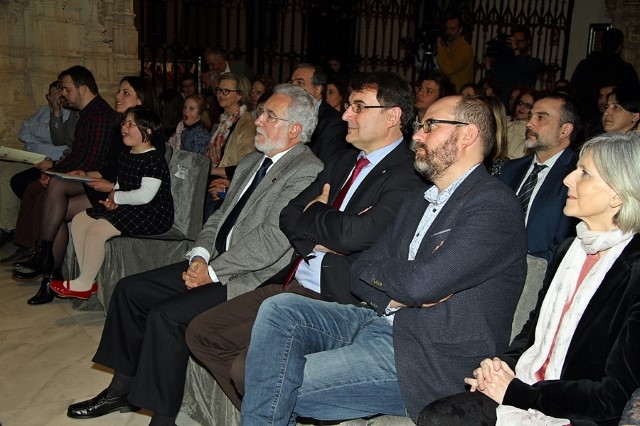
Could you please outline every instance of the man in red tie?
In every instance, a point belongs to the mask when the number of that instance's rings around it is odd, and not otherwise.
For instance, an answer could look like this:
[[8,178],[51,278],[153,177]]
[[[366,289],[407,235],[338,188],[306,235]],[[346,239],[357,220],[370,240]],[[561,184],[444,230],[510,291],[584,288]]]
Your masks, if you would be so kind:
[[190,323],[186,336],[190,350],[210,371],[234,404],[239,408],[244,390],[244,362],[250,339],[252,326],[261,303],[269,297],[284,292],[294,293],[317,299],[355,305],[360,302],[350,291],[350,267],[362,251],[370,247],[395,216],[402,202],[414,188],[424,192],[426,184],[413,169],[414,154],[408,149],[409,143],[402,135],[413,119],[413,95],[411,85],[400,76],[387,72],[374,72],[355,77],[352,81],[353,90],[343,117],[348,126],[347,141],[360,151],[348,150],[334,156],[314,182],[284,208],[280,216],[280,227],[295,249],[295,255],[290,265],[257,289],[234,298],[198,316]]

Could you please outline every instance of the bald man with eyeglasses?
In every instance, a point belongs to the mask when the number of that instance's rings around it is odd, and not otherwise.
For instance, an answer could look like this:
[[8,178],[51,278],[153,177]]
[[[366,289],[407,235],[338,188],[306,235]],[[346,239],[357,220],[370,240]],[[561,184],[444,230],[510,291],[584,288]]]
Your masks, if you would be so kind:
[[[357,149],[334,157],[315,181],[286,207],[280,215],[280,227],[295,249],[295,254],[289,265],[256,290],[237,297],[196,317],[189,326],[186,333],[187,343],[193,354],[213,375],[235,406],[239,408],[244,390],[244,362],[251,335],[251,329],[261,303],[269,297],[282,293],[298,294],[313,299],[337,302],[341,304],[357,304],[361,301],[351,294],[349,283],[350,266],[360,256],[361,252],[371,246],[395,217],[403,201],[413,189],[424,188],[426,184],[413,169],[413,155],[403,134],[413,120],[413,97],[411,85],[400,76],[387,72],[375,72],[357,76],[351,82],[353,89],[343,118],[348,128],[347,141]],[[269,118],[269,111],[265,108],[262,113]]]

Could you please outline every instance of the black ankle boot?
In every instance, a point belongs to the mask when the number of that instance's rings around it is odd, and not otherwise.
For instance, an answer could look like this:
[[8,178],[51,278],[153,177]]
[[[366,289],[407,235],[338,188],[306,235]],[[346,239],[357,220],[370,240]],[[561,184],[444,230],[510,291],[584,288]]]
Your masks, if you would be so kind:
[[13,268],[13,277],[22,280],[30,280],[35,279],[42,275],[44,272],[51,271],[54,266],[54,262],[52,250],[53,242],[44,240],[37,240],[34,253],[31,258],[24,262],[16,263]]
[[56,294],[50,287],[51,281],[55,279],[63,279],[62,274],[60,270],[56,270],[49,274],[45,274],[42,279],[40,287],[37,293],[31,298],[27,302],[28,304],[33,305],[37,305],[49,303],[53,300]]

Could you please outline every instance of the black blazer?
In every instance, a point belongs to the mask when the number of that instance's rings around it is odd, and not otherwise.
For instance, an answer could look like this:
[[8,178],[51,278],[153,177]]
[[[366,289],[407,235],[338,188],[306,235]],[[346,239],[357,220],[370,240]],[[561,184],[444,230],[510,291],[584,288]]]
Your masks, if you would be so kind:
[[317,125],[307,145],[318,158],[326,164],[338,152],[345,149],[356,152],[352,145],[346,142],[347,126],[346,122],[342,120],[340,113],[323,101],[319,105]]
[[[552,167],[532,202],[526,229],[527,233],[527,239],[528,253],[533,256],[539,257],[551,262],[557,246],[567,238],[575,235],[576,219],[563,215],[563,209],[565,205],[567,196],[567,188],[563,183],[563,179],[576,168],[577,155],[567,147]],[[508,185],[515,192],[526,177],[526,173],[533,160],[533,154],[522,158],[509,161],[503,166],[499,179]]]
[[[626,403],[632,394],[640,385],[640,236],[636,234],[604,277],[603,281],[591,300],[579,322],[569,347],[559,380],[542,381],[530,386],[515,378],[509,385],[503,403],[523,409],[533,408],[547,415],[559,418],[568,418],[572,425],[617,425]],[[500,356],[512,369],[526,349],[533,345],[539,310],[552,279],[571,242],[572,238],[561,245],[548,271],[535,308],[520,334],[515,337],[508,351]]]
[[[448,395],[464,391],[464,377],[489,353],[500,352],[508,347],[513,315],[524,284],[526,272],[526,247],[523,214],[520,204],[512,191],[487,173],[481,164],[456,189],[427,231],[413,261],[408,260],[409,247],[421,219],[429,204],[420,191],[413,191],[401,208],[392,226],[388,227],[378,241],[352,265],[352,291],[382,315],[391,298],[411,307],[400,309],[395,315],[393,330],[394,351],[399,384],[407,410],[415,422],[425,404]],[[424,303],[434,302],[452,294],[451,298],[433,307],[417,308]]]
[[[343,213],[331,206],[342,186],[349,176],[358,156],[358,151],[346,151],[334,157],[325,167],[314,182],[283,209],[280,216],[280,228],[289,239],[297,255],[308,256],[318,243],[342,255],[326,254],[323,259],[321,277],[321,294],[327,300],[342,303],[360,303],[351,293],[349,285],[351,265],[361,252],[372,245],[397,214],[400,206],[410,191],[417,188],[426,189],[426,184],[415,172],[413,167],[414,155],[408,148],[407,140],[403,142],[392,151],[372,170],[358,187],[349,201]],[[303,212],[306,205],[320,194],[325,183],[331,184],[328,204],[315,203]],[[290,266],[268,282],[281,282]],[[370,207],[365,213],[361,213]]]

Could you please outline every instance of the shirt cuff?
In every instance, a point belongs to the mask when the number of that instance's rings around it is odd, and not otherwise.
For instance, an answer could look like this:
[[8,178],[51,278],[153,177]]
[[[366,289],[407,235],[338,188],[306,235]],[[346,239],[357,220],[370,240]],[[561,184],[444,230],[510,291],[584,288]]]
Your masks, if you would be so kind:
[[209,275],[212,280],[212,282],[220,282],[212,267],[209,264],[208,269],[208,271]]
[[190,250],[190,251],[186,253],[185,257],[189,260],[189,263],[191,263],[194,257],[201,257],[206,261],[204,262],[209,263],[210,258],[210,254],[207,250],[202,247],[195,247]]

